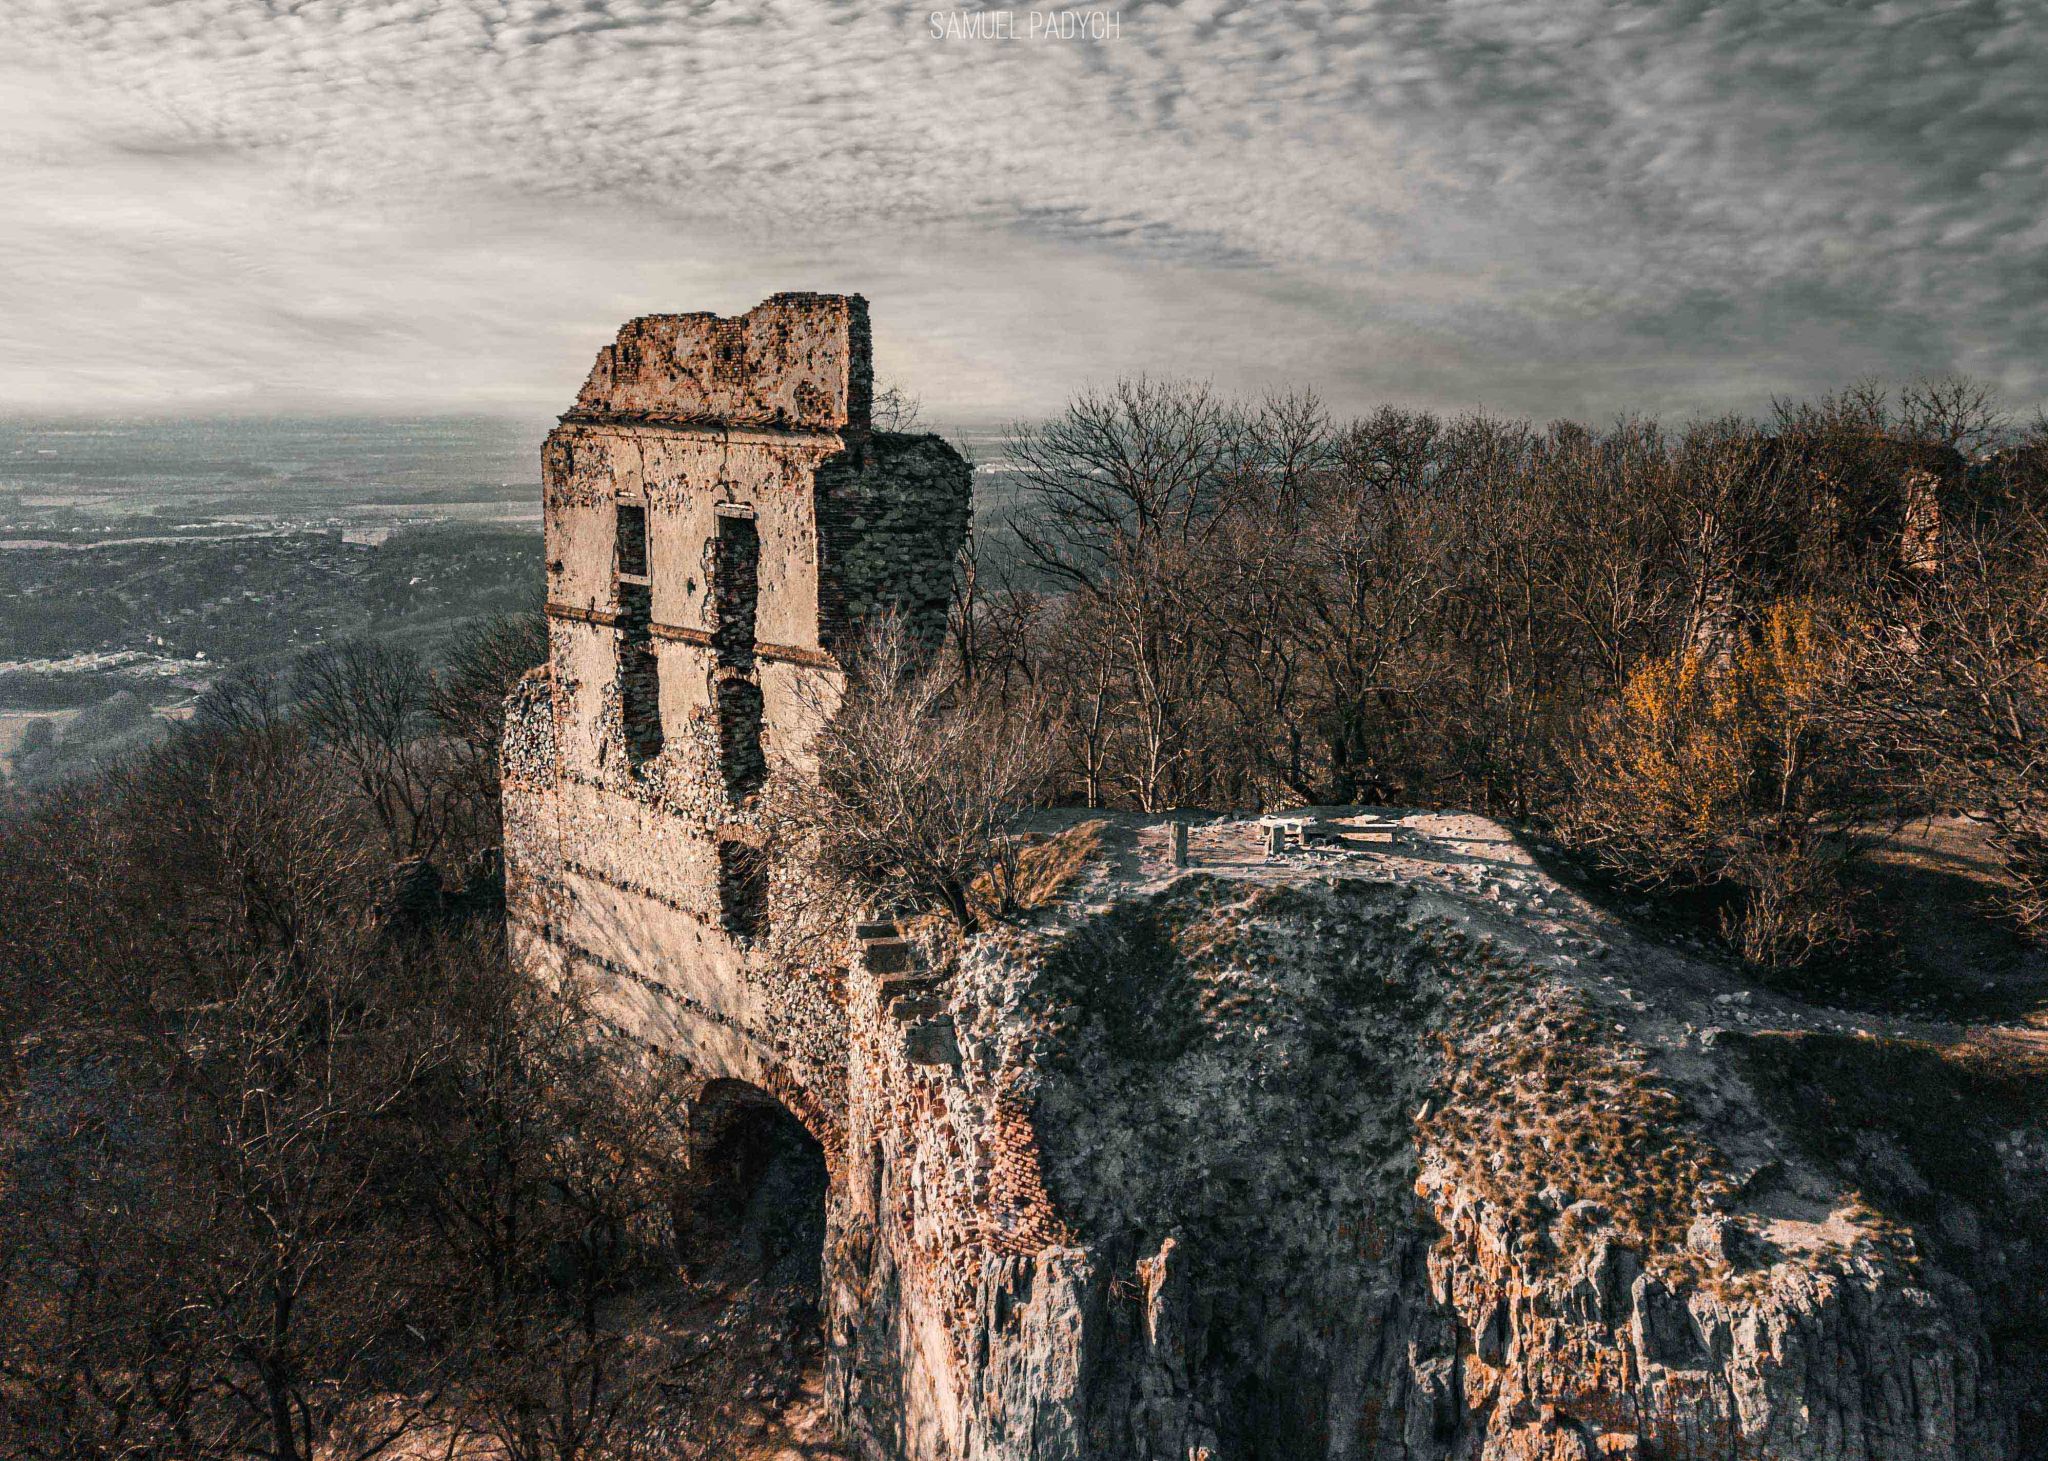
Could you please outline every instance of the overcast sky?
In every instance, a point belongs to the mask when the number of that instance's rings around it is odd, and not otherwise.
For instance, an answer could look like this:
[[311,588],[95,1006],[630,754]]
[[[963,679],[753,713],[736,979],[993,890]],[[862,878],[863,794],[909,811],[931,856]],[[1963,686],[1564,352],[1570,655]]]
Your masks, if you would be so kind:
[[2029,411],[2048,391],[2048,0],[1741,0],[1724,4],[1514,0],[1123,4],[1110,39],[1032,40],[1029,7],[1014,7],[1016,39],[935,38],[932,8],[845,0],[302,0],[5,0],[0,28],[0,410],[560,410],[620,320],[656,310],[739,310],[780,288],[864,292],[874,304],[879,369],[945,419],[997,418],[1054,407],[1077,386],[1128,371],[1205,376],[1234,391],[1312,382],[1341,410],[1379,401],[1601,418],[1632,408],[1688,415],[1876,377],[1962,371],[1989,379]]

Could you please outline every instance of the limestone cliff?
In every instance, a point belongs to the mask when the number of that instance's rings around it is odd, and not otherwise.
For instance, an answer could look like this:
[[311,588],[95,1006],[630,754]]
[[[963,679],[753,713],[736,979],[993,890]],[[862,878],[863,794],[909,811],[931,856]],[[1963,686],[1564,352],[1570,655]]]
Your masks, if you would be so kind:
[[1261,854],[1255,827],[1221,820],[1195,828],[1191,868],[1172,867],[1162,821],[1128,818],[1064,832],[1095,847],[1078,874],[1027,926],[923,951],[925,980],[854,978],[848,1155],[826,1261],[834,1394],[852,1445],[878,1459],[1530,1457],[2012,1458],[2045,1454],[2038,1324],[2048,1148],[2036,1102],[1965,1106],[1980,1208],[1912,1200],[1953,1190],[1913,1171],[1912,1137],[1849,1110],[1816,1122],[1814,1101],[1885,1102],[1884,1071],[1915,1030],[1851,1031],[1844,1016],[1731,985],[1727,972],[1639,940],[1545,875],[1501,828],[1476,818],[1412,816],[1391,847]]

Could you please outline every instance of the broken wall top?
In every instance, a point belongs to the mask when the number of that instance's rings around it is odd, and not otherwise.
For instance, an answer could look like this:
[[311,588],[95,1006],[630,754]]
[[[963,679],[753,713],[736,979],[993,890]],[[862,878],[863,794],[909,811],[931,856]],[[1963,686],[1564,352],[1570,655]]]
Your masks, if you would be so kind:
[[860,296],[785,292],[730,320],[710,313],[647,315],[629,322],[600,354],[567,420],[619,420],[754,426],[813,431],[865,430],[869,424],[872,383],[871,344],[866,301]]

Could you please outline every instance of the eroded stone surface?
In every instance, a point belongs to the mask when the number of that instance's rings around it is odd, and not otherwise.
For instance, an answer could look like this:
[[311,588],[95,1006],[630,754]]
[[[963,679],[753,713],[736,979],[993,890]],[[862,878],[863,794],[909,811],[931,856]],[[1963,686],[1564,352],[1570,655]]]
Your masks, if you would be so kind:
[[871,402],[871,355],[866,303],[858,296],[780,293],[744,315],[728,319],[707,313],[644,316],[623,325],[615,342],[601,352],[571,414],[601,421],[624,419],[776,427],[807,431],[866,430]]
[[[1410,815],[1393,849],[1266,856],[1256,823],[1223,819],[1193,829],[1190,869],[1175,868],[1165,819],[1114,819],[1079,884],[1026,927],[968,943],[947,990],[963,1056],[958,1069],[916,1066],[854,995],[854,1146],[833,1343],[849,1360],[844,1402],[870,1455],[933,1457],[1702,1457],[1951,1458],[2034,1455],[2022,1417],[2039,1392],[2024,1351],[1994,1344],[1978,1297],[1850,1189],[1791,1151],[1722,1044],[1700,1042],[1722,986],[1712,969],[1639,942],[1544,875],[1502,828],[1477,818]],[[1826,1018],[1776,999],[1755,1002],[1784,1027]]]

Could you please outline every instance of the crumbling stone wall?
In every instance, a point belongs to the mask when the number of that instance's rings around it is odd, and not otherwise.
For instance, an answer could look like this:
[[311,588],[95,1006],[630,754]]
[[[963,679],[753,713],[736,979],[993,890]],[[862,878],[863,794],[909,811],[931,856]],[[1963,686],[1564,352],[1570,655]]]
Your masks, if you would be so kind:
[[847,1081],[843,919],[793,960],[772,935],[800,892],[767,863],[764,815],[776,776],[808,774],[810,737],[841,694],[844,655],[865,622],[896,613],[928,635],[941,630],[954,557],[966,532],[969,468],[939,438],[872,432],[870,336],[860,297],[785,293],[732,320],[708,314],[646,316],[621,328],[543,451],[550,664],[515,694],[508,717],[504,789],[510,916],[515,945],[531,966],[584,981],[608,1020],[687,1065],[701,1081],[736,1080],[771,1093],[800,1117],[836,1163],[843,1148]]
[[630,421],[761,427],[829,433],[867,429],[872,397],[871,341],[866,302],[860,297],[784,292],[732,320],[704,312],[641,317],[622,327],[614,344],[603,349],[568,418],[607,422]]
[[[942,636],[971,494],[968,466],[938,438],[869,430],[868,332],[860,300],[783,294],[734,321],[703,315],[653,317],[626,325],[543,450],[550,663],[521,684],[508,707],[503,783],[510,920],[516,953],[535,972],[580,982],[614,1026],[686,1068],[710,1133],[737,1089],[766,1093],[797,1116],[824,1149],[830,1180],[822,1271],[833,1398],[848,1440],[862,1456],[1058,1455],[1079,1401],[1071,1382],[1043,1372],[1081,1354],[1061,1326],[1103,1282],[1100,1264],[1082,1259],[1044,1187],[1028,1080],[1017,1070],[986,1091],[963,1089],[960,1045],[935,953],[820,903],[802,868],[773,861],[764,822],[781,777],[812,775],[811,739],[842,693],[845,661],[864,626],[891,615],[926,645]],[[1039,1442],[1027,1415],[985,1417],[992,1382],[1046,1412]]]
[[956,556],[966,526],[953,462],[931,450],[932,437],[876,432],[856,448],[820,467],[818,497],[821,572],[820,629],[826,643],[839,648],[859,626],[880,613],[896,613],[912,636],[931,644],[945,631]]

